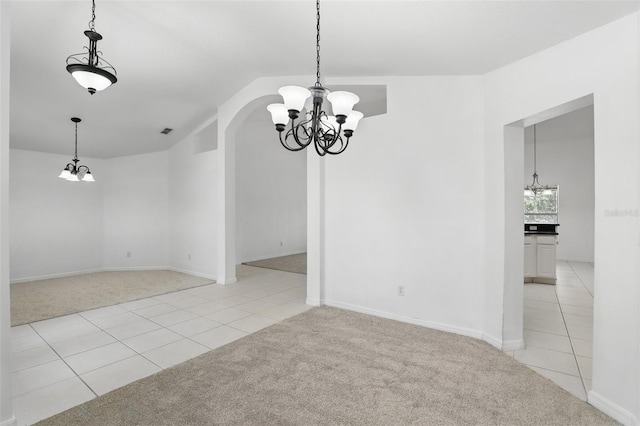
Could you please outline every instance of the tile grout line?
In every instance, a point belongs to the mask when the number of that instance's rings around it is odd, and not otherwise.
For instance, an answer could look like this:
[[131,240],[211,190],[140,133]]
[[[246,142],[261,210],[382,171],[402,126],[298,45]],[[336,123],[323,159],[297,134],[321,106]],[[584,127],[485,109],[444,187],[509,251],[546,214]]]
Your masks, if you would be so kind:
[[[157,347],[145,352],[140,352],[134,348],[130,346],[125,342],[117,337],[111,334],[108,330],[103,328],[95,323],[89,319],[81,315],[85,320],[89,322],[95,326],[100,330],[106,333],[110,336],[114,338],[118,342],[122,344],[153,364],[162,370],[166,369],[147,357],[145,353],[170,345],[184,339],[188,340],[194,343],[209,349],[205,352],[211,351],[217,348],[210,348],[207,346],[192,339],[192,337],[198,335],[189,336],[185,336],[179,333],[175,332],[168,327],[153,320],[154,317],[146,318],[132,310],[127,310],[128,312],[133,313],[138,316],[142,319],[145,319],[156,324],[160,326],[160,329],[163,329],[179,335],[182,339],[176,340],[178,341],[173,341]],[[220,323],[221,326],[215,327],[211,330],[224,326],[228,327],[241,332],[247,335],[251,334],[254,332],[249,333],[245,331],[238,328],[232,326],[227,323]],[[159,301],[172,306],[177,310],[172,312],[182,311],[189,312],[186,308],[180,308],[173,305],[169,302],[165,302]],[[92,371],[114,364],[123,360],[131,358],[136,355],[131,356],[100,367],[90,371]],[[278,322],[280,321],[267,317],[263,316],[258,313],[253,313],[249,312],[250,316],[255,315],[267,319]],[[199,318],[209,319],[201,315],[193,313]],[[179,324],[190,320],[184,320],[172,325]],[[227,306],[227,309],[232,308],[231,306]],[[105,318],[112,315],[109,315],[105,317],[99,317],[101,318]],[[98,347],[106,346],[107,345],[102,345]],[[75,370],[71,369],[77,374]],[[207,301],[203,303],[208,303]],[[280,306],[279,304],[275,306]],[[114,314],[115,316],[119,314]],[[208,330],[204,332],[211,331]],[[201,332],[197,334],[202,334]],[[135,335],[131,337],[136,337]],[[91,350],[96,348],[86,350]],[[257,300],[261,298],[255,299]],[[82,351],[81,353],[86,351]],[[284,302],[287,303],[289,302]],[[193,305],[196,306],[198,305]],[[123,308],[126,309],[128,308]],[[165,314],[160,314],[163,315]],[[146,333],[141,333],[144,334]]]
[[579,275],[571,264],[571,262],[567,261],[567,263],[571,269],[578,280],[590,295],[593,299],[594,297],[594,296],[589,288],[582,280]]
[[[577,279],[591,296],[593,300],[595,298],[594,297],[587,285],[584,283],[578,274],[573,267],[570,262],[567,262],[573,271],[576,276]],[[581,381],[582,379],[583,386],[588,398],[588,392],[584,376],[583,377],[582,370],[579,364],[578,363],[578,368],[580,373]],[[570,341],[573,349],[573,341],[570,335]],[[592,335],[591,344],[593,348],[593,337]],[[574,349],[574,354],[576,357],[576,362],[577,360],[577,354],[576,356],[575,351]],[[593,264],[589,263],[592,267],[593,267]],[[591,307],[593,315],[593,306],[592,309]]]
[[581,384],[584,391],[586,400],[588,400],[588,392],[584,381],[584,377],[579,363],[577,357],[574,345],[566,322],[565,315],[562,304],[559,298],[556,289],[558,288],[554,288],[554,293],[556,296],[557,301],[558,299],[558,304],[565,328],[567,332],[568,339],[572,350],[572,353],[580,379]]
[[[29,324],[34,331],[49,347],[58,357],[74,374],[89,390],[93,393],[95,397],[98,397],[97,393],[93,389],[69,364],[67,362],[51,345],[48,340],[43,337],[36,329]],[[54,384],[59,383],[62,381],[53,383]],[[83,316],[82,318],[86,320]],[[51,385],[46,385],[49,386]]]

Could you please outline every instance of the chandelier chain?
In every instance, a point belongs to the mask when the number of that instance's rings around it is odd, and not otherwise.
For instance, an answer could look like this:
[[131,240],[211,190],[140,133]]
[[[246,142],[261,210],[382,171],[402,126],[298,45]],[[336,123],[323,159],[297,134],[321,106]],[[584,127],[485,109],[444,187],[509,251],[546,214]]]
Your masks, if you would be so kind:
[[317,77],[316,86],[321,86],[320,79],[320,4],[319,0],[316,0],[316,7],[317,11],[316,15],[317,21],[317,25],[316,30],[317,28],[316,47],[316,53]]
[[92,0],[92,18],[90,22],[89,23],[89,27],[91,31],[95,31],[95,18],[96,20],[95,11],[95,0]]
[[534,130],[533,128],[534,136],[534,174],[537,174],[537,158],[536,139],[536,126],[534,123]]

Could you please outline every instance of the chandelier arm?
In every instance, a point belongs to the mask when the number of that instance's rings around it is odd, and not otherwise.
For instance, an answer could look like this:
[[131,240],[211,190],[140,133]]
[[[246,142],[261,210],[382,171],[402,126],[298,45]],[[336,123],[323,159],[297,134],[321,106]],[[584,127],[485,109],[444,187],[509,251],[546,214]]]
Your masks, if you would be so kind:
[[[292,122],[291,128],[284,139],[286,140],[290,137],[292,137],[296,144],[302,149],[306,148],[307,145],[308,147],[309,141],[308,135],[303,126],[305,124],[302,122],[295,125],[293,119]],[[299,134],[298,134],[301,128],[304,132],[304,136],[301,142]],[[304,141],[306,138],[306,144]]]
[[317,154],[322,157],[326,155],[327,153],[326,151],[320,150],[317,144],[315,145]]
[[341,147],[338,151],[328,151],[328,153],[332,155],[336,155],[341,153],[347,148],[349,141],[350,138],[346,138],[346,141],[341,138],[340,137]]
[[[102,52],[98,51],[96,55],[92,55],[96,59],[89,59],[92,57],[89,47],[85,46],[83,48],[87,50],[86,52],[82,52],[74,54],[68,56],[66,60],[67,65],[72,65],[76,63],[84,65],[90,65],[96,68],[104,70],[111,70],[114,76],[117,76],[117,71],[113,65],[111,64],[101,56]],[[73,64],[69,62],[73,60]]]
[[110,69],[113,71],[114,75],[117,75],[117,72],[113,65],[111,64],[102,57],[102,52],[98,50],[98,61],[97,65],[101,65],[100,68],[105,69]]
[[[341,136],[337,136],[332,142],[328,148],[327,149],[330,154],[337,154],[345,150],[345,143]],[[334,146],[339,146],[341,147],[335,152],[329,150],[332,148],[334,148]],[[338,144],[339,141],[339,145]]]
[[325,142],[322,147],[323,150],[330,152],[330,150],[340,139],[342,145],[342,139],[339,132],[341,125],[337,131],[331,124],[323,123],[326,128],[326,130],[321,129],[318,133],[319,136],[322,141]]
[[290,147],[286,142],[286,141],[289,137],[289,133],[288,133],[283,140],[282,133],[283,132],[279,132],[279,138],[281,143],[284,148],[290,151],[300,151],[307,147],[299,144],[298,143],[299,147]]

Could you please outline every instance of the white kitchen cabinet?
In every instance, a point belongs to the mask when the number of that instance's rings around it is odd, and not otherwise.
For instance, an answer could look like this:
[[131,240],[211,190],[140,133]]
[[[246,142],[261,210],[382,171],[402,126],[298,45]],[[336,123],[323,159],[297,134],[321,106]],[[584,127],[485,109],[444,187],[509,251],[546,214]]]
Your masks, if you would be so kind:
[[525,282],[535,282],[549,284],[556,284],[556,237],[551,235],[527,235],[525,238],[524,255],[525,253],[524,265],[525,269],[524,274],[524,278]]
[[536,259],[535,244],[534,237],[529,236],[525,236],[524,251],[524,274],[525,280],[528,278],[533,278],[536,274]]

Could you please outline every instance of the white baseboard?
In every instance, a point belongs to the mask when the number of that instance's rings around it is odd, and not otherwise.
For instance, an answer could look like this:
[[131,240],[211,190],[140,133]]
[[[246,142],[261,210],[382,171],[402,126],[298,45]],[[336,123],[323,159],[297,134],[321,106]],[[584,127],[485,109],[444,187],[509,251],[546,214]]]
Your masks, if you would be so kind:
[[478,339],[484,340],[484,334],[478,330],[462,327],[454,326],[446,324],[418,319],[390,313],[369,308],[330,300],[324,300],[323,303],[327,305],[348,310],[399,321],[442,331],[450,332]]
[[10,281],[11,284],[14,284],[33,281],[66,277],[101,272],[114,272],[137,271],[160,270],[168,270],[178,272],[209,279],[216,281],[216,277],[200,273],[167,266],[144,266],[128,267],[107,267],[88,270],[75,271],[63,273],[53,274],[15,279]]
[[232,284],[237,282],[237,278],[235,276],[234,278],[224,279],[225,278],[217,279],[215,280],[217,284],[223,285]]
[[106,267],[101,270],[104,272],[116,272],[137,271],[160,270],[170,270],[170,267],[162,266],[152,266],[130,267],[124,266],[126,267]]
[[178,272],[190,275],[199,277],[213,280],[215,283],[217,277],[203,273],[186,270],[180,268],[168,267],[170,268],[165,268],[167,269],[176,272]]
[[14,415],[11,418],[0,422],[0,426],[13,426],[17,425],[17,421]]
[[501,349],[504,351],[513,351],[517,350],[524,349],[525,345],[523,338],[518,340],[514,340],[502,341],[502,345]]
[[501,339],[486,333],[483,333],[481,339],[498,349],[501,350],[509,350],[507,349],[503,349],[503,342]]
[[369,308],[330,300],[307,299],[306,303],[310,305],[317,306],[322,304],[375,316],[399,321],[429,328],[453,333],[482,340],[502,351],[511,351],[524,348],[524,340],[504,341],[496,337],[471,328],[459,327],[437,322],[418,319],[390,313]]
[[615,420],[626,426],[636,426],[640,425],[639,419],[630,412],[597,393],[592,390],[588,392],[588,402],[593,406],[611,417]]
[[287,256],[299,254],[306,253],[306,250],[301,251],[299,250],[294,250],[294,251],[271,254],[251,257],[250,259],[246,259],[239,262],[239,264],[247,263],[248,262],[253,262],[268,259]]
[[53,274],[49,274],[40,276],[29,277],[13,279],[9,282],[12,284],[41,280],[59,278],[78,275],[100,272],[102,272],[106,269],[102,268],[98,268],[96,269],[84,270]]

